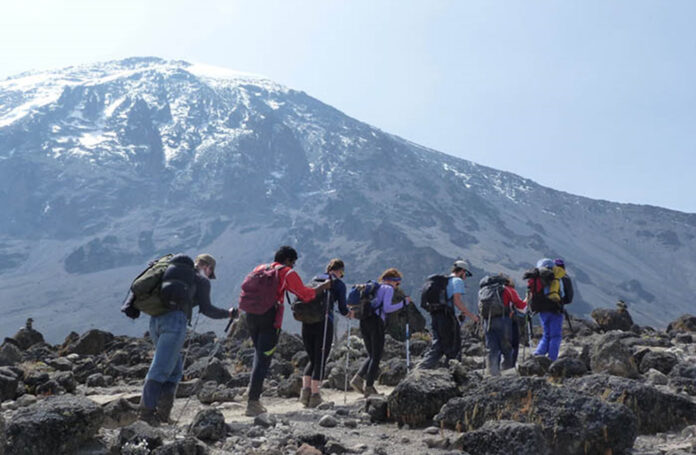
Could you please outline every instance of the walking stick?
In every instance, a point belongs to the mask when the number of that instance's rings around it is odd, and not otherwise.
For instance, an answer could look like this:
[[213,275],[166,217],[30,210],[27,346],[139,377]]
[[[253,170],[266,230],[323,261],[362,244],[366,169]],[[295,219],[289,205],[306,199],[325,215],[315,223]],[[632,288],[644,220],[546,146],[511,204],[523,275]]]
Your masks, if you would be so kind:
[[[320,380],[319,378],[320,383],[324,380],[326,354],[325,350],[327,338],[328,326],[329,314],[331,291],[330,287],[326,292],[326,298],[325,303],[326,307],[324,323],[324,330],[321,351]],[[331,276],[329,273],[329,280],[331,280]]]
[[528,343],[531,351],[533,347],[532,325],[532,321],[531,314],[528,312],[526,316],[527,331],[528,337]]
[[347,402],[347,394],[348,380],[349,358],[350,345],[351,327],[351,323],[350,319],[347,319],[348,331],[347,329],[346,348],[345,364],[344,393],[344,406]]
[[409,320],[408,307],[406,307],[406,327],[405,325],[406,331],[406,338],[405,342],[406,348],[406,364],[407,374],[410,368],[410,333]]

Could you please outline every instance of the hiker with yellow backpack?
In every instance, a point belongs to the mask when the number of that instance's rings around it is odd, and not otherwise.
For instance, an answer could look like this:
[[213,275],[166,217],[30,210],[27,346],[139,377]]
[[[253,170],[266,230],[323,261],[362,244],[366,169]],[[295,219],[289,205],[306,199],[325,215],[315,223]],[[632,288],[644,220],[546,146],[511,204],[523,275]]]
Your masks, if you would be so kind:
[[562,280],[566,273],[564,268],[555,264],[553,260],[548,258],[543,258],[537,262],[537,267],[525,273],[524,278],[528,281],[527,297],[531,310],[539,315],[543,331],[542,337],[533,355],[548,356],[553,362],[558,358],[562,337],[563,309],[563,297],[564,293]]

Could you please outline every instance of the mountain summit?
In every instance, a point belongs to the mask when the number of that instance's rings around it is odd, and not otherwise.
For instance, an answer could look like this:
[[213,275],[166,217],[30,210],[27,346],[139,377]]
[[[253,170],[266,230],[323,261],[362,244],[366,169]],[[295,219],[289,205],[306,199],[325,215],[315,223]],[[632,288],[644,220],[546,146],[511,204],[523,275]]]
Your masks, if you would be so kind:
[[[652,207],[593,200],[549,189],[521,177],[433,151],[360,122],[302,92],[289,89],[266,78],[184,62],[149,58],[128,59],[37,73],[26,73],[0,81],[0,239],[0,293],[4,310],[0,333],[10,334],[30,315],[50,340],[69,331],[97,327],[116,332],[142,333],[144,323],[133,324],[117,311],[131,280],[149,259],[166,252],[211,252],[218,258],[218,279],[213,286],[213,301],[219,306],[236,305],[239,283],[255,264],[270,260],[279,244],[293,244],[301,255],[298,268],[307,281],[333,257],[345,259],[348,284],[376,277],[384,268],[395,266],[405,272],[405,288],[415,295],[427,274],[447,271],[455,258],[467,258],[475,272],[466,299],[473,305],[478,281],[486,273],[508,272],[523,291],[522,272],[542,257],[563,257],[578,291],[570,311],[585,315],[594,307],[612,305],[619,297],[629,303],[635,322],[662,325],[693,308],[690,300],[696,291],[696,215]],[[561,156],[529,156],[551,172],[563,165]]]

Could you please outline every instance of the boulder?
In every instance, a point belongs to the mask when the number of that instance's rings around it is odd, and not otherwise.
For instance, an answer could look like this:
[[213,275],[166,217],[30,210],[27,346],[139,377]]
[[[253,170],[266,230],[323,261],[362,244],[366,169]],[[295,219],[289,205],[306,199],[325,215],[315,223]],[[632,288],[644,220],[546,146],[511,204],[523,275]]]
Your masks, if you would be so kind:
[[689,332],[696,333],[696,316],[687,314],[681,316],[675,320],[669,323],[666,330],[668,332]]
[[188,380],[196,378],[199,378],[204,381],[214,381],[219,384],[226,384],[232,377],[225,365],[217,358],[204,357],[197,360],[185,370],[184,377]]
[[586,364],[581,359],[574,357],[562,357],[551,363],[548,371],[549,375],[556,378],[566,378],[586,375],[588,371]]
[[544,356],[533,356],[519,364],[518,371],[521,376],[545,376],[552,362],[548,357]]
[[565,385],[577,391],[595,396],[606,401],[624,404],[637,416],[639,434],[652,434],[679,430],[690,424],[696,423],[696,403],[684,397],[670,393],[664,392],[649,384],[630,379],[615,376],[594,374],[586,377],[571,379],[565,382]]
[[621,342],[620,336],[613,331],[604,335],[598,339],[592,348],[590,362],[591,369],[595,373],[605,373],[617,376],[632,378],[637,378],[639,375],[637,365],[629,348]]
[[0,366],[16,365],[22,361],[22,353],[19,347],[13,343],[5,342],[0,347]]
[[29,325],[20,329],[12,338],[20,349],[25,350],[35,344],[44,342],[43,335],[39,332],[31,328],[31,324],[27,324]]
[[617,310],[602,308],[592,310],[591,315],[602,331],[607,332],[614,330],[630,331],[634,325],[631,317],[629,313],[626,309],[615,309]]
[[60,454],[75,453],[79,447],[94,436],[102,425],[104,418],[102,409],[89,399],[70,395],[62,395],[48,398],[28,407],[18,410],[6,429],[8,453],[37,454],[56,453]]
[[295,398],[299,397],[302,387],[302,377],[299,373],[295,373],[281,381],[278,387],[278,394],[280,397],[291,398]]
[[405,343],[399,341],[386,334],[385,339],[382,361],[386,361],[392,359],[405,359],[406,355],[405,347]]
[[218,384],[214,381],[206,381],[199,389],[196,395],[200,402],[204,404],[211,404],[215,402],[232,402],[237,394],[235,390],[221,384]]
[[99,373],[95,373],[89,376],[88,376],[84,384],[89,387],[105,387],[109,386],[113,384],[113,377]]
[[473,431],[483,426],[489,420],[514,420],[518,422],[536,424],[540,426],[550,452],[571,455],[584,455],[588,453],[622,453],[631,448],[637,435],[637,420],[631,411],[625,406],[604,401],[575,391],[569,388],[552,385],[542,378],[504,376],[483,379],[480,384],[465,389],[463,396],[451,399],[433,419],[442,426],[463,431]]
[[302,339],[298,336],[282,331],[277,345],[277,353],[280,358],[284,360],[291,361],[293,357],[297,352],[304,351],[304,345]]
[[68,393],[74,393],[77,387],[77,382],[74,375],[71,371],[62,371],[51,375],[51,379],[58,383],[58,385]]
[[399,359],[391,359],[382,363],[382,371],[378,379],[379,384],[391,386],[396,386],[407,374],[405,360]]
[[163,434],[157,429],[152,427],[143,421],[138,420],[120,430],[116,443],[116,447],[121,450],[116,453],[132,454],[147,453],[161,446],[163,442]]
[[293,364],[289,361],[284,360],[280,359],[273,359],[269,368],[269,375],[284,378],[286,378],[292,374],[295,370]]
[[678,391],[682,391],[691,395],[696,396],[696,365],[689,362],[680,362],[672,368],[669,374],[669,385],[673,387]]
[[669,374],[672,369],[678,362],[677,356],[669,352],[659,351],[649,351],[641,358],[639,365],[639,372],[644,373],[652,368],[659,371],[664,374]]
[[76,340],[72,342],[61,351],[62,356],[63,355],[74,353],[81,355],[97,355],[103,353],[108,343],[112,341],[114,337],[111,333],[102,331],[97,329],[92,329],[85,333]]
[[388,406],[390,418],[400,423],[416,426],[430,424],[433,416],[438,413],[441,407],[451,399],[459,394],[457,384],[449,371],[443,369],[439,370],[413,370],[392,392],[388,398]]
[[462,450],[472,454],[493,455],[527,454],[544,455],[551,455],[540,426],[532,423],[524,423],[508,420],[490,420],[476,430],[461,434],[450,446],[450,449]]
[[123,398],[107,403],[102,407],[105,417],[103,427],[112,429],[119,428],[132,424],[138,419],[138,411],[136,406]]
[[163,445],[152,452],[152,455],[207,455],[210,453],[208,447],[200,441],[193,437],[187,437],[187,438]]
[[372,422],[386,422],[388,418],[388,403],[387,398],[381,395],[370,395],[366,400],[365,408],[365,412],[369,415]]
[[224,417],[220,411],[216,409],[205,409],[198,412],[194,418],[189,429],[189,433],[199,439],[212,442],[221,440],[226,437],[226,427]]
[[404,310],[402,310],[388,314],[386,320],[385,333],[389,335],[396,340],[404,342],[406,338],[406,324],[408,321],[409,327],[409,331],[411,334],[424,331],[426,327],[426,321],[424,317],[418,309],[415,303],[410,302]]
[[0,367],[0,401],[11,400],[15,398],[17,394],[17,390],[20,379],[19,373],[8,367]]

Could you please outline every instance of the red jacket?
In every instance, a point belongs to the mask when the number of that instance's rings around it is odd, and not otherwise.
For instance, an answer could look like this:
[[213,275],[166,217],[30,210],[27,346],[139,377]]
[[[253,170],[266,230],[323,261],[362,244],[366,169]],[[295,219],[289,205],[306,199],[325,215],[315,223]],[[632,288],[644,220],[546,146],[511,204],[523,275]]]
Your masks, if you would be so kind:
[[505,286],[503,293],[503,303],[506,308],[510,308],[510,303],[512,302],[516,308],[520,310],[524,310],[527,306],[525,302],[520,297],[517,292],[513,287],[509,286]]
[[[291,292],[304,302],[308,302],[314,299],[316,295],[314,288],[305,286],[298,274],[292,267],[284,267],[278,271],[280,283],[276,297],[278,306],[274,323],[274,327],[278,329],[282,326],[282,322],[284,313],[284,307],[285,291]],[[254,269],[254,271],[262,270],[268,264],[261,264]],[[283,265],[274,261],[270,266],[275,267]]]

